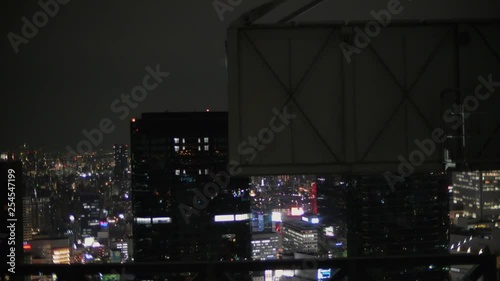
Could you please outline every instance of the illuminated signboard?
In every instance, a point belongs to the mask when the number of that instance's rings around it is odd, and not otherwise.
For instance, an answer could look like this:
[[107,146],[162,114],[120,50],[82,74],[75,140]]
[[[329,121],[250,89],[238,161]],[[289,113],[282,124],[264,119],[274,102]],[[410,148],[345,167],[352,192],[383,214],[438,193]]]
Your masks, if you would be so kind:
[[92,246],[93,242],[94,244],[95,238],[93,237],[85,237],[84,239],[84,243],[83,243],[85,247],[89,247]]
[[331,273],[331,269],[318,269],[317,274],[317,280],[330,280]]
[[272,212],[272,221],[275,222],[282,222],[282,217],[281,212]]
[[155,217],[153,218],[152,219],[152,223],[155,224],[165,224],[173,222],[171,221],[173,220],[169,217]]
[[291,209],[291,215],[294,216],[300,216],[304,214],[304,212],[303,208],[293,207]]
[[235,217],[235,221],[238,221],[249,220],[251,216],[250,214],[236,214]]
[[325,236],[333,237],[334,235],[334,231],[333,226],[331,226],[326,228],[325,229]]
[[234,215],[217,215],[214,217],[214,221],[217,222],[223,222],[234,221]]

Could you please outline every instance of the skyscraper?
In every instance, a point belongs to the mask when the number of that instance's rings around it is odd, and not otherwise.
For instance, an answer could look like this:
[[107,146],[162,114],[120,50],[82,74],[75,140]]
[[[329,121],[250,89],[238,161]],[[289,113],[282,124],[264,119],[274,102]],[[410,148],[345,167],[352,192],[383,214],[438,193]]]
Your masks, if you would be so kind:
[[23,240],[26,241],[32,240],[32,231],[33,233],[32,224],[32,202],[31,197],[27,196],[23,196],[23,203],[22,207],[23,213]]
[[250,257],[250,249],[249,202],[245,200],[244,190],[248,188],[248,180],[243,179],[237,180],[233,178],[229,181],[227,148],[228,136],[228,113],[218,112],[166,113],[144,113],[141,119],[132,119],[131,124],[132,197],[134,218],[133,233],[133,252],[135,261],[184,260],[207,260],[242,259]]
[[[348,234],[348,257],[364,256],[436,255],[448,253],[449,231],[449,214],[448,185],[450,181],[447,175],[437,174],[420,174],[407,177],[403,182],[397,182],[392,190],[383,176],[354,176],[344,182],[351,186],[349,192],[347,224],[349,229]],[[393,280],[444,280],[448,272],[438,267],[402,268],[393,268],[384,268],[372,269],[369,273],[380,278],[392,276]],[[403,279],[393,279],[397,277]]]
[[110,193],[112,195],[118,196],[123,199],[124,195],[130,192],[129,164],[128,145],[118,144],[113,145],[114,153],[114,161],[115,165],[113,171],[114,183]]
[[115,160],[114,174],[115,180],[120,181],[125,181],[127,178],[127,174],[129,166],[128,161],[128,145],[122,145],[116,144],[113,146],[114,152],[114,162]]
[[471,219],[482,220],[497,219],[500,215],[500,171],[469,171],[465,172],[457,172],[453,174],[452,191],[453,189],[453,203],[458,204],[463,206],[464,214]]

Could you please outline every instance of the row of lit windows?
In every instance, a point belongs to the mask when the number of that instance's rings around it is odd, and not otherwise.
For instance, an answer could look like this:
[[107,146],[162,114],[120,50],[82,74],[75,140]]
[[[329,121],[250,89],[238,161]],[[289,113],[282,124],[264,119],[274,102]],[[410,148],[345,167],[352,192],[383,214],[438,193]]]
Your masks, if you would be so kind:
[[483,187],[483,192],[489,192],[496,191],[500,191],[500,187],[496,186],[494,187]]
[[[205,174],[206,176],[209,172],[209,170],[208,169],[204,169],[204,171],[201,170],[203,169],[199,169],[199,175]],[[176,171],[175,169],[175,175],[181,175],[181,170],[177,169]],[[185,175],[186,175],[186,170],[182,170],[182,174]]]
[[491,202],[492,203],[485,203],[484,206],[485,209],[500,209],[500,204]]
[[478,186],[474,184],[474,185],[472,184],[470,185],[454,185],[454,190],[458,189],[462,189],[476,191],[478,190]]
[[[181,149],[181,147],[179,146],[174,146],[174,148],[175,152],[179,152]],[[208,151],[209,149],[209,145],[204,145],[203,148],[204,151]],[[198,151],[202,151],[202,147],[200,146],[198,146]],[[186,146],[182,146],[182,151],[186,150]]]
[[[204,137],[203,140],[204,143],[208,143],[209,142],[209,138],[208,137]],[[180,141],[180,139],[178,138],[174,138],[174,143],[178,144]],[[184,144],[186,143],[186,139],[184,138],[182,138],[182,143]],[[201,143],[201,138],[198,138],[198,143]]]

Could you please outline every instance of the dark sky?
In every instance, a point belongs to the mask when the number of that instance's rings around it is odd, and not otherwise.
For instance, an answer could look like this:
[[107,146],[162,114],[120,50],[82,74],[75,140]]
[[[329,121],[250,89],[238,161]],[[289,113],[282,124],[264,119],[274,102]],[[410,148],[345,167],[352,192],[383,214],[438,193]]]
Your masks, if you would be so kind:
[[111,103],[123,93],[129,93],[133,87],[142,83],[142,79],[146,74],[145,66],[160,64],[163,71],[172,73],[130,114],[138,117],[141,112],[162,111],[176,111],[227,110],[226,77],[224,43],[226,25],[247,7],[243,4],[232,12],[221,22],[210,1],[191,0],[173,1],[95,1],[71,0],[67,5],[61,5],[59,12],[26,44],[21,44],[16,56],[7,36],[10,31],[22,36],[22,17],[32,18],[33,14],[41,9],[37,2],[29,1],[10,1],[1,8],[1,76],[0,127],[2,131],[0,141],[0,151],[16,147],[24,142],[37,146],[46,146],[51,149],[61,149],[67,145],[75,146],[84,137],[80,131],[96,128],[102,118],[109,117],[117,127],[114,133],[105,136],[102,149],[114,143],[129,143],[128,130],[128,119],[123,121],[110,108]]
[[[71,0],[67,5],[61,5],[58,13],[48,21],[28,43],[19,45],[19,53],[15,54],[7,36],[11,32],[21,35],[22,17],[33,18],[33,14],[41,10],[36,1],[9,1],[3,4],[0,13],[1,22],[0,95],[1,128],[0,151],[14,148],[25,142],[35,146],[46,146],[50,149],[62,149],[68,145],[75,147],[80,140],[85,139],[80,131],[97,128],[101,119],[109,117],[116,126],[115,133],[104,135],[104,143],[98,148],[110,148],[113,143],[129,143],[128,119],[122,121],[110,108],[111,103],[123,93],[129,93],[133,87],[142,83],[142,79],[146,74],[145,67],[160,64],[161,70],[172,74],[130,113],[130,117],[139,116],[141,112],[164,111],[202,111],[208,108],[215,111],[227,111],[226,76],[224,42],[227,25],[240,14],[266,1],[264,0],[245,0],[231,12],[225,13],[224,21],[220,20],[210,0],[93,1],[83,0]],[[344,19],[356,19],[369,18],[371,9],[383,9],[388,1],[347,0],[343,1],[330,1],[318,10],[313,20]],[[439,10],[448,17],[458,16],[449,5],[432,1],[422,1],[407,5],[406,15],[411,18],[426,16],[437,19]],[[453,6],[460,16],[467,15],[478,16],[482,13],[469,10],[470,0],[455,0]],[[498,1],[478,1],[473,4],[489,12],[491,16],[498,15]]]

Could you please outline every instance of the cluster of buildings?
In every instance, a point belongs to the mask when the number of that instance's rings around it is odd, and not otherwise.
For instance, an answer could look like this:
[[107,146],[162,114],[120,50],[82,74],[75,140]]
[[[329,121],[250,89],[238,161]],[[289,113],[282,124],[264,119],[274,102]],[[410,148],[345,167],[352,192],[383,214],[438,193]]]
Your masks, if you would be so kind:
[[[49,152],[43,149],[34,149],[24,144],[19,150],[0,154],[0,164],[3,169],[14,169],[22,183],[16,187],[17,213],[18,229],[22,232],[15,237],[19,240],[17,244],[21,251],[18,255],[18,262],[32,264],[107,263],[111,262],[120,263],[129,260],[129,240],[132,234],[132,223],[129,158],[128,145],[115,145],[111,151],[100,151],[70,158],[63,154]],[[43,280],[53,280],[55,276],[37,276]]]
[[[63,156],[23,147],[17,152],[2,155],[2,163],[15,166],[23,171],[22,195],[19,202],[22,206],[22,226],[23,260],[27,263],[108,263],[166,261],[230,261],[349,257],[487,252],[496,251],[497,244],[487,245],[481,241],[493,241],[500,214],[500,171],[452,173],[452,179],[446,173],[413,175],[389,190],[385,177],[377,176],[291,175],[259,175],[241,178],[228,163],[228,113],[217,112],[167,113],[144,113],[141,118],[131,119],[131,145],[115,145],[112,151],[82,155],[65,162]],[[335,273],[335,269],[318,268],[308,272],[293,270],[271,270],[253,273],[253,280],[286,280],[290,278],[326,280]],[[448,276],[449,268],[436,267],[405,270],[406,276],[423,280]],[[402,275],[401,268],[390,271],[372,272],[374,276]],[[465,272],[466,268],[455,268],[453,273]],[[136,276],[145,280],[153,276]]]
[[[446,174],[432,174],[413,175],[403,184],[398,184],[392,192],[383,176],[362,176],[352,177],[307,175],[295,175],[239,177],[228,172],[227,139],[227,113],[216,112],[172,113],[144,113],[142,118],[131,120],[132,190],[134,221],[133,242],[134,262],[170,260],[196,261],[201,260],[224,261],[291,259],[299,257],[331,258],[336,257],[435,254],[448,253],[449,231],[449,203],[448,178]],[[279,280],[283,278],[307,278],[296,272],[278,270],[254,273],[253,280]],[[438,267],[433,270],[418,268],[404,272],[408,277],[421,278],[447,277],[447,269]],[[329,276],[335,269],[316,269],[314,276]],[[390,274],[402,275],[400,268]]]

